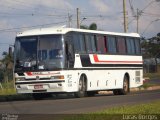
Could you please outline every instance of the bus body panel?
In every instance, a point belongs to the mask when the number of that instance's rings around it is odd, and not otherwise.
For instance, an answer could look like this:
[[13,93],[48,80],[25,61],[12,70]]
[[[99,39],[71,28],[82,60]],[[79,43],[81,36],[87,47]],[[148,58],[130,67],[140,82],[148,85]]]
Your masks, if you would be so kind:
[[[86,75],[87,79],[87,91],[109,90],[116,89],[122,89],[123,87],[123,82],[125,74],[128,74],[129,76],[130,88],[137,87],[141,85],[142,85],[142,78],[143,74],[142,67],[137,67],[139,68],[132,66],[131,68],[127,67],[118,67],[114,66],[110,67],[93,67],[88,65],[87,67],[83,67],[81,63],[81,59],[79,54],[76,54],[75,56],[79,57],[75,59],[75,64],[77,64],[73,70],[63,70],[59,71],[39,72],[28,72],[24,73],[23,72],[24,76],[18,76],[18,74],[14,77],[18,78],[16,79],[21,78],[25,79],[28,81],[18,81],[16,82],[17,92],[20,93],[29,93],[40,92],[44,90],[44,92],[77,92],[78,90],[78,85],[80,77],[82,74]],[[98,64],[102,64],[105,62],[106,65],[110,65],[112,63],[107,63],[106,58],[108,58],[108,60],[112,58],[112,62],[116,60],[117,56],[115,55],[100,55],[98,56],[103,56],[103,58],[101,57],[99,58],[103,61],[98,63]],[[142,61],[142,57],[134,56],[133,57],[129,56],[131,61],[134,57],[134,61]],[[64,80],[57,80],[51,79],[55,77],[53,76],[64,76]],[[90,56],[90,60],[92,64],[96,64],[96,63],[93,57],[95,55],[88,55]],[[39,89],[35,88],[36,85],[41,85],[44,87]],[[124,61],[123,59],[118,59],[119,62]],[[41,82],[43,81],[39,79],[44,79],[43,82]],[[137,77],[136,75],[137,71],[138,73]],[[27,82],[31,82],[28,85]],[[125,57],[125,59],[127,58],[129,57]],[[45,78],[47,79],[49,80],[45,80]],[[26,82],[26,84],[22,84],[25,83]],[[128,64],[127,62],[126,65]]]
[[[120,33],[87,30],[73,29],[53,29],[49,28],[51,29],[34,30],[23,32],[17,35],[17,39],[23,39],[18,42],[16,46],[18,52],[21,52],[20,48],[22,43],[23,48],[28,49],[28,45],[32,45],[38,48],[33,49],[37,55],[38,61],[36,58],[36,64],[41,62],[41,65],[32,67],[33,61],[26,61],[21,60],[20,62],[25,64],[23,66],[25,69],[21,71],[21,69],[17,72],[15,69],[15,81],[17,93],[57,93],[78,92],[79,88],[79,81],[82,75],[86,77],[86,91],[97,91],[106,90],[123,89],[123,85],[124,77],[127,76],[129,80],[129,87],[132,88],[137,87],[143,84],[143,62],[141,54],[138,53],[132,54],[132,49],[130,54],[107,53],[107,48],[105,48],[106,53],[101,53],[97,50],[96,52],[88,53],[83,51],[79,53],[72,50],[77,48],[76,47],[71,39],[73,39],[74,34],[83,34],[82,38],[86,39],[86,34],[91,34],[91,37],[102,35],[102,39],[104,36],[104,45],[107,41],[106,36],[117,36],[114,38],[123,37],[129,37],[137,39],[139,36],[138,34]],[[60,51],[63,58],[60,56],[53,56],[59,53],[59,48],[62,49],[62,52]],[[83,49],[81,48],[87,49],[87,43],[84,42],[85,45],[77,49]],[[27,38],[30,38],[30,43],[27,43]],[[73,65],[70,65],[70,58],[72,57],[71,61]],[[51,41],[56,41],[52,47],[53,42]],[[51,37],[58,36],[54,39]],[[44,66],[47,65],[46,71]],[[72,53],[70,57],[70,49]],[[27,51],[32,52],[32,49]],[[57,42],[57,38],[59,41],[61,42]],[[15,60],[15,64],[18,62]],[[129,46],[131,43],[128,43]],[[134,43],[134,45],[138,43]],[[56,50],[52,48],[56,48]]]

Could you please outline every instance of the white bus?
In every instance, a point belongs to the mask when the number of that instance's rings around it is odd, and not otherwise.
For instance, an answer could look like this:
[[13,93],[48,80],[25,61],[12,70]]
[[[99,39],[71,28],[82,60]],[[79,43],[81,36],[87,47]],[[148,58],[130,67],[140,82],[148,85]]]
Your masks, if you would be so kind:
[[143,84],[143,62],[141,53],[140,42],[140,38],[139,34],[135,33],[124,33],[110,32],[89,30],[70,28],[43,28],[39,29],[35,29],[22,32],[18,34],[15,41],[15,66],[14,70],[15,74],[15,82],[17,93],[31,93],[35,99],[39,99],[47,94],[66,93],[73,93],[77,97],[92,96],[99,91],[111,90],[116,95],[123,94],[127,94],[131,88],[137,87]]

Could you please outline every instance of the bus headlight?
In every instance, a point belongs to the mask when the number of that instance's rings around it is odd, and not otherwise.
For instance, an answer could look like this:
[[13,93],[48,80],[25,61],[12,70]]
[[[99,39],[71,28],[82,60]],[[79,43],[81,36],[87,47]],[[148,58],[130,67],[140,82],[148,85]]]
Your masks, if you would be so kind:
[[63,80],[64,78],[64,76],[62,75],[58,75],[60,76],[50,76],[52,77],[50,78],[55,80],[56,79]]
[[19,78],[16,78],[16,81],[24,81],[26,79],[23,77]]

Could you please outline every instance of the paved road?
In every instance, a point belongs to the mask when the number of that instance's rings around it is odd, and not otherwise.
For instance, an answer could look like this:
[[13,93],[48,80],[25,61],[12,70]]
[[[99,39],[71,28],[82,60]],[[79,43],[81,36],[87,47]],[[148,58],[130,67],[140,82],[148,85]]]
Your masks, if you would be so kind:
[[151,79],[153,80],[148,80],[147,83],[160,85],[160,80],[158,79]]
[[21,114],[56,114],[79,113],[83,113],[97,111],[107,108],[115,106],[117,106],[129,104],[133,104],[149,102],[155,100],[160,100],[160,90],[155,90],[157,91],[147,91],[141,92],[131,93],[127,95],[121,96],[122,95],[116,96],[112,95],[112,94],[104,96],[105,95],[98,95],[94,97],[78,98],[72,98],[74,97],[67,98],[64,96],[59,97],[58,99],[54,98],[36,101],[36,100],[15,101],[9,102],[1,102],[0,105],[0,113],[4,113]]

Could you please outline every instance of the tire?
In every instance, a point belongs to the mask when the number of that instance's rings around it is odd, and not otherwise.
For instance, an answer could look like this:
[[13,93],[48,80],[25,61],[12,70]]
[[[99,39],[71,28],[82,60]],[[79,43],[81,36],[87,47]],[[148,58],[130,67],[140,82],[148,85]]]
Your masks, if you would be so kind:
[[33,93],[32,96],[35,100],[42,100],[43,98],[43,96],[39,93]]
[[117,89],[113,90],[114,95],[127,95],[125,94],[129,93],[129,80],[127,76],[124,76],[123,84],[123,88],[121,89]]
[[78,92],[75,93],[75,97],[80,98],[87,96],[86,95],[86,85],[84,76],[81,76],[79,82],[78,88]]
[[120,95],[120,89],[115,89],[117,90],[113,90],[113,94],[116,95]]
[[120,95],[127,95],[125,94],[129,93],[129,82],[128,77],[125,76],[124,79],[123,84],[123,88],[120,93],[122,94]]
[[98,92],[93,91],[89,91],[88,93],[87,91],[87,96],[89,97],[96,96],[94,95]]
[[43,100],[45,98],[51,97],[51,94],[45,93],[33,93],[32,96],[35,100]]

